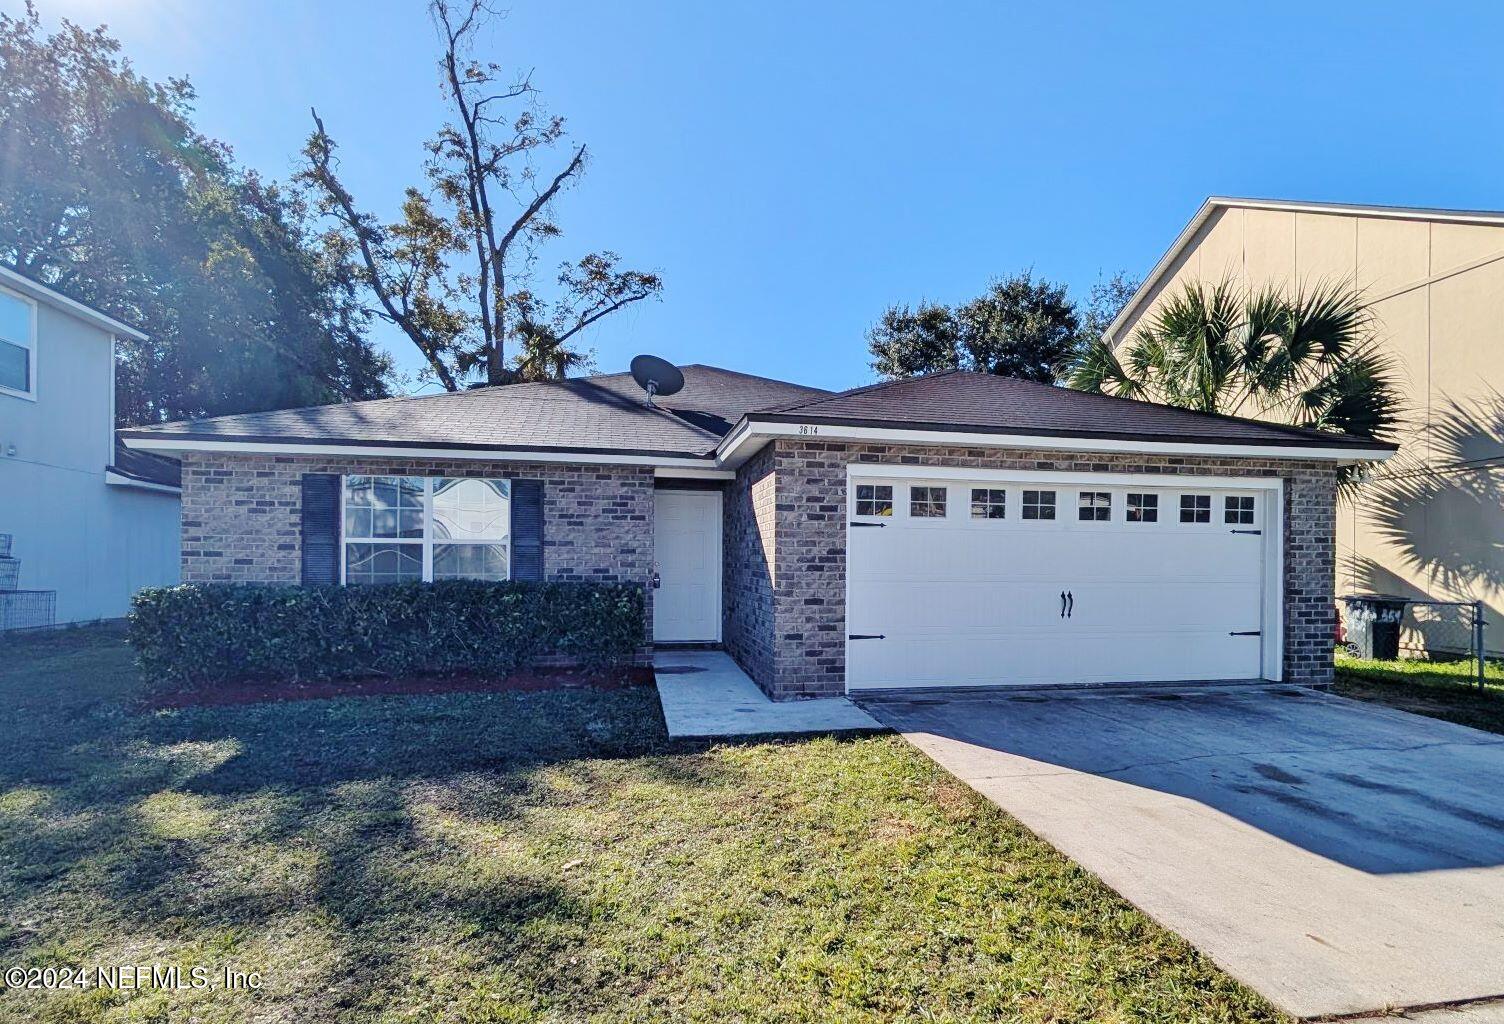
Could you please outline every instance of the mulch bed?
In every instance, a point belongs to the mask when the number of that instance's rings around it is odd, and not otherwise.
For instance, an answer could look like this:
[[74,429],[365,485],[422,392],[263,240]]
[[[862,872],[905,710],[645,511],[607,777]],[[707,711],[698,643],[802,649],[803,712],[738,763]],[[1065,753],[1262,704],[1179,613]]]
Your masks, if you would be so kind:
[[573,669],[532,669],[501,677],[465,676],[418,676],[302,681],[255,680],[210,684],[204,689],[158,694],[148,699],[149,706],[157,709],[248,704],[364,696],[413,695],[500,692],[533,692],[575,689],[620,689],[654,684],[653,671],[646,666],[601,672],[589,672]]

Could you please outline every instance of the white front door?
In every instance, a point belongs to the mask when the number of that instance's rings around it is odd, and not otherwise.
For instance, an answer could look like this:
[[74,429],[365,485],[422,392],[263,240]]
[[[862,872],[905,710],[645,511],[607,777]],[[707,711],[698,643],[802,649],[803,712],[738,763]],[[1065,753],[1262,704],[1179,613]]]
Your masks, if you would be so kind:
[[910,687],[1256,679],[1263,675],[1264,571],[1270,491],[1135,483],[858,479],[851,481],[848,536],[847,679],[848,689]]
[[655,642],[717,642],[721,637],[721,541],[722,529],[721,494],[717,491],[682,491],[659,490],[655,492],[653,621]]

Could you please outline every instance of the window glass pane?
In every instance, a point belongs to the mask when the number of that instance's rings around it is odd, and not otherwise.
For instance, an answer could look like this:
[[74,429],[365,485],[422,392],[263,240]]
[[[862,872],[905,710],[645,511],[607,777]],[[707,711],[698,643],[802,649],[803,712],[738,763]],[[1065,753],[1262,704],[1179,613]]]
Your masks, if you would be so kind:
[[972,518],[1005,519],[1006,503],[1006,489],[984,489],[972,488],[971,493],[971,504],[970,513]]
[[465,578],[493,580],[504,580],[508,578],[508,546],[504,544],[435,544],[433,551],[433,579]]
[[1192,495],[1188,494],[1180,496],[1180,522],[1185,523],[1210,523],[1211,495]]
[[910,488],[910,516],[917,518],[944,518],[946,514],[946,487],[915,486]]
[[0,340],[0,386],[18,391],[30,392],[30,353],[28,349]]
[[423,539],[423,500],[424,482],[423,478],[352,476],[346,478],[346,537]]
[[345,573],[346,582],[353,584],[375,584],[422,580],[422,545],[413,543],[347,543],[345,547],[346,568]]
[[29,349],[32,339],[32,329],[31,324],[32,308],[29,303],[8,294],[0,293],[0,340],[9,342],[24,349]]
[[1026,490],[1022,492],[1021,517],[1026,520],[1055,520],[1056,492],[1051,490]]
[[1082,521],[1105,521],[1110,520],[1111,505],[1111,497],[1110,492],[1080,492],[1078,518]]
[[1227,496],[1225,500],[1224,521],[1229,524],[1251,525],[1254,521],[1254,503],[1255,499],[1251,496]]
[[1129,493],[1127,497],[1125,519],[1129,522],[1157,522],[1158,502],[1158,494]]
[[505,539],[509,537],[510,514],[509,502],[510,486],[508,481],[473,478],[441,478],[434,482],[433,509],[434,539]]
[[859,516],[879,516],[890,517],[893,513],[893,489],[891,485],[860,485],[856,486],[856,505],[855,514]]

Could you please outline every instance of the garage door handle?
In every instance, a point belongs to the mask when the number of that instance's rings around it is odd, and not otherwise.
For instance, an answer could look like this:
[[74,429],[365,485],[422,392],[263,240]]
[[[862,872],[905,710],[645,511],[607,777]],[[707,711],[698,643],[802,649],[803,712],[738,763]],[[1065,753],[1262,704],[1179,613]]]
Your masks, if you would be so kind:
[[848,640],[885,639],[885,635],[879,634],[848,634]]
[[1257,535],[1261,535],[1262,531],[1260,530],[1245,530],[1235,529],[1230,531],[1233,534]]
[[1254,630],[1252,631],[1233,631],[1228,634],[1230,636],[1261,636],[1261,630]]
[[1067,595],[1068,602],[1067,613],[1066,612],[1068,618],[1073,616],[1074,601],[1073,592],[1068,592]]
[[873,527],[880,528],[885,527],[886,523],[862,522],[852,521],[848,524],[852,527]]

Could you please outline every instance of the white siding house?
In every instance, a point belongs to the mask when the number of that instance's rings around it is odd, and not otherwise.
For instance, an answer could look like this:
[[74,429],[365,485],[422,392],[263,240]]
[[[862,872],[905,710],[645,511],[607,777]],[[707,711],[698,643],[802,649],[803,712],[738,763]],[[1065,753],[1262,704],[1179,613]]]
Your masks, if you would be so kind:
[[132,593],[145,586],[175,583],[179,578],[179,492],[172,463],[142,462],[137,453],[118,455],[114,421],[115,343],[117,337],[145,338],[137,330],[0,266],[0,534],[11,537],[10,557],[19,561],[19,579],[10,589],[55,592],[55,621],[64,624],[124,616]]

